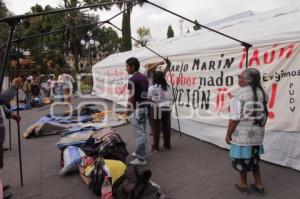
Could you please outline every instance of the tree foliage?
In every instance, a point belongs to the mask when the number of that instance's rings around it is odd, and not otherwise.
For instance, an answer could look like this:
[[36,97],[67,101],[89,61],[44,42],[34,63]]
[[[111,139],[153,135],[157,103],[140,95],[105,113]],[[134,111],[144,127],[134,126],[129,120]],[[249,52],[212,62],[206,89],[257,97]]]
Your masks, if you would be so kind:
[[[49,60],[53,61],[56,70],[61,70],[65,68],[66,64],[65,57],[70,54],[75,64],[75,68],[78,73],[79,67],[79,60],[87,56],[87,52],[79,42],[83,39],[90,39],[87,35],[87,31],[93,31],[92,39],[99,41],[100,44],[97,49],[93,49],[93,55],[95,56],[99,55],[104,58],[105,57],[112,53],[118,52],[120,47],[120,39],[115,31],[111,28],[99,27],[95,24],[99,21],[99,17],[94,15],[90,15],[85,12],[73,11],[72,12],[49,15],[42,17],[35,17],[23,21],[22,26],[22,37],[24,37],[35,34],[44,33],[55,30],[67,28],[71,28],[70,29],[53,34],[42,36],[44,37],[36,37],[29,40],[25,40],[22,45],[23,49],[30,52],[32,58],[36,63],[36,67],[42,69],[44,73],[51,72],[54,71],[47,71],[47,67],[44,67]],[[43,8],[43,7],[37,4],[32,7],[30,13],[35,13],[53,10],[58,8],[53,8],[48,5]],[[65,4],[64,7],[68,8],[81,6],[84,2],[76,0],[64,0]],[[78,28],[72,28],[70,27],[85,25],[88,24],[94,24]]]
[[[124,0],[88,0],[90,1],[85,0],[86,2],[93,3],[111,2],[115,2],[121,11],[126,9],[128,10],[123,13],[122,20],[122,36],[121,47],[120,49],[122,52],[131,50],[132,48],[131,29],[131,18],[132,8],[129,7],[131,7],[133,4],[133,2],[129,2],[123,3],[122,1]],[[139,1],[139,6],[143,6],[144,2],[143,1]],[[110,9],[111,6],[107,6],[103,9]]]
[[[25,51],[30,52],[30,57],[34,64],[34,68],[40,70],[40,73],[52,73],[55,68],[57,69],[65,66],[64,55],[63,47],[62,49],[63,44],[51,45],[52,44],[57,43],[64,40],[64,36],[63,33],[55,33],[57,34],[46,35],[42,37],[34,37],[23,41],[21,47]],[[44,33],[48,32],[52,30],[64,28],[65,24],[62,20],[64,16],[62,13],[60,14],[49,15],[44,17],[40,16],[27,19],[23,20],[21,28],[19,30],[22,38],[32,35]],[[32,7],[28,14],[35,13],[50,11],[55,9],[48,5],[43,8],[41,5],[37,4]],[[53,69],[49,71],[45,64],[51,59],[55,64]]]
[[123,12],[122,29],[122,35],[121,50],[122,52],[131,50],[132,48],[131,31],[131,22],[130,20],[131,16],[131,12],[130,10]]
[[168,26],[167,34],[167,38],[171,38],[174,37],[174,33],[173,29],[171,25]]
[[[3,46],[5,44],[8,34],[8,27],[6,23],[0,23],[0,46]],[[0,1],[0,18],[4,17],[8,15],[8,10],[5,5],[3,1],[1,0]]]
[[138,39],[140,43],[137,43],[135,45],[136,47],[140,47],[141,46],[140,44],[141,42],[144,46],[145,45],[151,40],[151,33],[150,28],[147,28],[143,26],[137,29],[137,31]]

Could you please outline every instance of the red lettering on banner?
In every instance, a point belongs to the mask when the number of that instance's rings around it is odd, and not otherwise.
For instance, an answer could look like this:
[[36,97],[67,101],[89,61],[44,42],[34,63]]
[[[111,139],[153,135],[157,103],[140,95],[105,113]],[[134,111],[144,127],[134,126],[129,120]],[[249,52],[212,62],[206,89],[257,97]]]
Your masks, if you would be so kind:
[[277,84],[273,84],[272,86],[271,97],[269,103],[269,116],[270,119],[274,119],[275,118],[275,114],[272,110],[271,112],[270,110],[273,109],[275,102],[277,90]]
[[[260,52],[260,50],[258,49],[254,49],[252,54],[251,55],[249,51],[249,67],[253,66],[259,66],[263,63],[266,65],[272,64],[275,60],[279,60],[278,61],[284,58],[288,59],[289,58],[290,58],[294,51],[295,45],[295,43],[291,43],[293,44],[289,44],[286,46],[276,50],[276,47],[279,45],[275,44],[273,45],[271,51],[267,50]],[[239,63],[239,68],[241,69],[245,67],[246,57],[246,51],[245,47],[242,51],[242,55],[241,59]]]
[[[230,93],[228,93],[229,98],[232,99],[233,97],[234,96]],[[227,112],[230,112],[230,104],[227,109]]]
[[290,44],[287,48],[281,48],[280,51],[279,58],[281,58],[284,54],[286,51],[286,58],[289,58],[291,55],[295,46],[294,44]]
[[[271,53],[270,54],[267,52],[266,52],[262,55],[264,55],[264,64],[272,64],[274,61],[275,57],[275,53],[276,53],[274,49],[272,49]],[[272,48],[275,48],[277,46],[275,43]]]
[[[226,95],[229,97],[230,100],[232,98],[232,94],[229,92],[227,92],[227,88],[218,88],[217,92],[218,91],[216,102],[216,111],[218,112],[222,112],[222,111],[224,108],[225,99]],[[228,113],[230,111],[230,107],[228,107],[227,109]]]
[[126,91],[126,85],[121,86],[115,88],[115,93],[118,95],[123,95]]
[[250,59],[249,65],[250,67],[254,64],[252,63],[255,62],[257,63],[255,64],[259,66],[260,64],[259,55],[259,51],[258,50],[254,50],[254,52],[251,58]]
[[127,74],[125,70],[120,70],[112,69],[108,69],[110,70],[106,70],[104,73],[105,76],[110,77],[119,77],[126,76]]
[[182,74],[181,74],[178,76],[177,76],[174,74],[167,74],[166,77],[167,81],[171,83],[171,84],[177,86],[175,85],[188,86],[195,86],[196,84],[196,82],[197,78],[195,77],[185,76]]
[[239,66],[240,70],[241,69],[243,68],[246,57],[246,50],[244,47],[243,50],[242,56]]

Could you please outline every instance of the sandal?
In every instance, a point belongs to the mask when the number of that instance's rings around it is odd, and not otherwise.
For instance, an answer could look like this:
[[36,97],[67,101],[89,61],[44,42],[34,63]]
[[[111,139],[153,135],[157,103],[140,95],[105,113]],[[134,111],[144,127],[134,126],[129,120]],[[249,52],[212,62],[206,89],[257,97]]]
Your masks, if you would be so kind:
[[262,194],[263,196],[265,193],[265,189],[262,187],[258,187],[254,184],[251,184],[252,189],[258,193]]
[[235,186],[240,192],[244,193],[249,194],[250,192],[248,188],[249,187],[243,187],[239,185],[241,184],[235,184]]

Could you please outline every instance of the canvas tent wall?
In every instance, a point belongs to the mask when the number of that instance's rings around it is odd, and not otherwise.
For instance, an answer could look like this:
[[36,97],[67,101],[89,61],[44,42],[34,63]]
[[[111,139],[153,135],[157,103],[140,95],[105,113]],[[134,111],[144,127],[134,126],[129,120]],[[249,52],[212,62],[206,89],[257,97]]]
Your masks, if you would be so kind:
[[[300,27],[296,25],[300,19],[300,4],[298,4],[226,22],[213,27],[215,29],[244,41],[248,42],[254,45],[250,52],[249,66],[258,68],[261,72],[263,77],[263,84],[270,98],[268,105],[271,111],[264,142],[266,153],[262,158],[267,161],[300,170],[300,126],[299,122],[300,114],[298,105],[300,100]],[[149,47],[172,61],[172,71],[167,77],[169,81],[173,80],[178,104],[181,128],[184,133],[217,145],[221,147],[228,148],[224,141],[230,100],[238,88],[238,76],[245,67],[245,54],[240,44],[216,34],[205,30],[195,32],[155,43]],[[148,62],[161,60],[151,52],[144,48],[139,48],[131,51],[112,55],[93,66],[94,90],[98,96],[122,104],[126,103],[126,84],[128,77],[125,70],[125,60],[131,57],[136,57],[141,61],[142,65]],[[172,128],[177,129],[177,124],[173,117]],[[181,71],[183,76],[178,76]]]

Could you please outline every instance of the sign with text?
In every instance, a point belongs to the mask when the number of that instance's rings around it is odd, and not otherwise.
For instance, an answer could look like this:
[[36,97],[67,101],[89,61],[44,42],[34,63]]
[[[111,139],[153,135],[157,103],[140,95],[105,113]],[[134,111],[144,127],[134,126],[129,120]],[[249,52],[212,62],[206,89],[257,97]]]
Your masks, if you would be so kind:
[[[246,64],[246,55],[245,50],[239,48],[234,49],[215,51],[208,51],[204,54],[193,54],[172,56],[168,56],[172,63],[171,71],[167,73],[166,78],[173,88],[179,117],[216,125],[226,126],[228,122],[228,114],[230,110],[229,104],[231,99],[235,94],[238,88],[238,79]],[[289,131],[300,131],[300,113],[298,105],[300,101],[300,42],[290,42],[288,43],[283,43],[255,46],[249,52],[249,57],[248,61],[249,67],[255,67],[261,71],[262,79],[262,84],[269,96],[269,119],[267,123],[267,129]],[[128,96],[127,84],[128,76],[124,65],[120,66],[97,68],[93,68],[94,84],[94,88],[98,96],[118,103],[125,104]],[[143,65],[148,62],[142,62]]]

